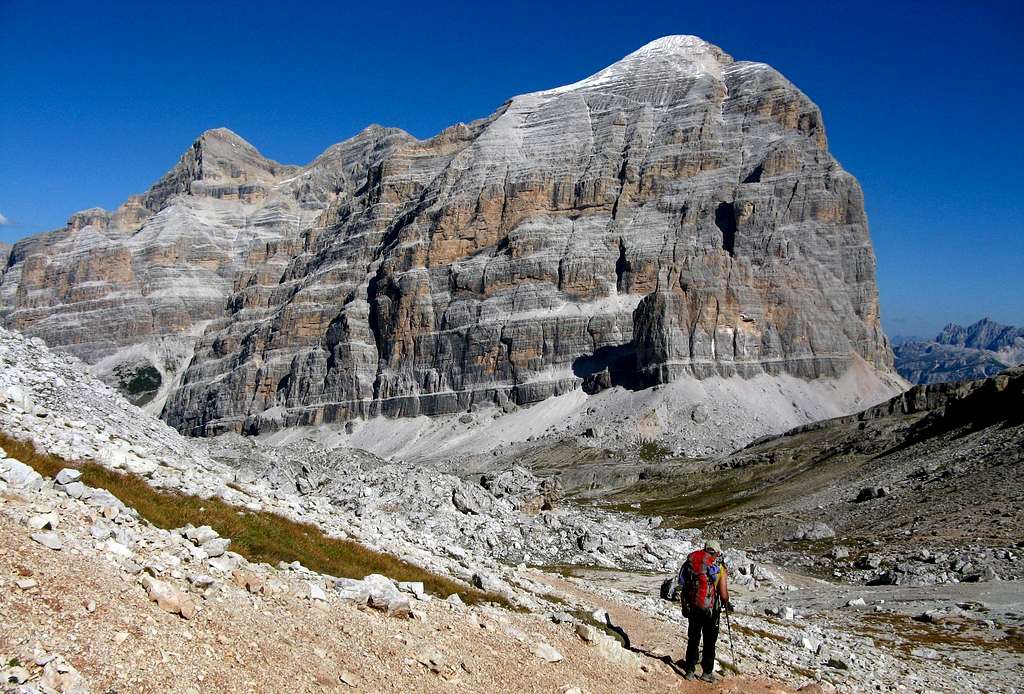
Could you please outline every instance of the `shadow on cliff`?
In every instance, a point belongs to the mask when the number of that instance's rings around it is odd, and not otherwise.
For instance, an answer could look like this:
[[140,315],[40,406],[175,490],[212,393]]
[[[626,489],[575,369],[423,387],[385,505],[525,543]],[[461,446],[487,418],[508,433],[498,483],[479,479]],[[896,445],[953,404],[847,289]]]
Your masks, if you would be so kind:
[[574,375],[583,379],[582,389],[590,395],[615,386],[619,386],[631,390],[641,390],[643,386],[637,372],[636,347],[632,344],[616,346],[608,346],[600,348],[593,354],[580,356],[573,361],[572,368]]

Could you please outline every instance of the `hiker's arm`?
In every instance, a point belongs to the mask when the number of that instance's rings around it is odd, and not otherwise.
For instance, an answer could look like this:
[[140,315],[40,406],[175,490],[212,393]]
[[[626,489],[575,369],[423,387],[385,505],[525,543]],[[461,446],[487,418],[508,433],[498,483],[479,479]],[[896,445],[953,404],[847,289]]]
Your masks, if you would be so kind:
[[727,570],[723,567],[718,587],[721,600],[723,604],[729,604],[728,578]]

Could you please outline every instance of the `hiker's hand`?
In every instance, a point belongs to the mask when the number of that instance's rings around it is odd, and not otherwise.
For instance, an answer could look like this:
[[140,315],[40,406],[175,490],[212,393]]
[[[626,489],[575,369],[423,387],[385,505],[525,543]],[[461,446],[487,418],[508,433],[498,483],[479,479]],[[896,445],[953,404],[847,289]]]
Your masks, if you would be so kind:
[[734,607],[730,600],[724,603],[724,607],[726,612],[731,613],[734,611]]

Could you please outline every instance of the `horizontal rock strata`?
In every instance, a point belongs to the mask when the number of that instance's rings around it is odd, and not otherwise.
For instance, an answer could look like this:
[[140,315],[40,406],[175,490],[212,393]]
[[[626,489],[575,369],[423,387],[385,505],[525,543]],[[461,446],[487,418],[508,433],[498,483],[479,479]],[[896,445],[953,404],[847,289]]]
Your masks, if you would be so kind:
[[[737,61],[699,38],[676,36],[656,40],[610,67],[574,85],[514,97],[489,117],[420,142],[400,131],[372,127],[301,168],[276,165],[228,131],[207,132],[164,179],[114,213],[91,211],[73,217],[67,228],[16,244],[0,287],[4,323],[95,362],[144,344],[164,383],[119,371],[123,383],[161,389],[164,419],[185,433],[257,432],[288,425],[313,425],[375,415],[408,416],[453,413],[483,404],[526,405],[576,388],[641,387],[684,378],[787,373],[810,379],[840,375],[856,353],[881,372],[889,373],[893,358],[879,321],[875,267],[860,188],[828,152],[820,110],[769,65]],[[159,354],[149,348],[159,339],[182,342]]]

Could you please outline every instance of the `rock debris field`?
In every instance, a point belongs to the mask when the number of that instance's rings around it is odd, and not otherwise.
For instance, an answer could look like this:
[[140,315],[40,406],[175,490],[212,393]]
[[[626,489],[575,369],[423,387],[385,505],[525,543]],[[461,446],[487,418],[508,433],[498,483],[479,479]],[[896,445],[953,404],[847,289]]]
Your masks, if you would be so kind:
[[[661,658],[680,659],[685,648],[684,623],[673,606],[656,597],[660,577],[701,540],[698,531],[661,528],[658,520],[567,502],[556,485],[515,467],[468,479],[386,460],[356,449],[326,451],[296,442],[275,451],[236,436],[204,441],[185,439],[92,377],[78,360],[50,352],[39,340],[0,330],[0,427],[5,435],[70,461],[87,460],[139,476],[151,486],[229,502],[243,511],[265,510],[314,524],[331,536],[353,538],[452,580],[503,597],[515,611],[493,604],[466,604],[458,595],[431,595],[415,582],[403,583],[381,575],[327,577],[293,562],[251,563],[231,549],[231,540],[204,525],[161,530],[108,492],[86,485],[72,467],[45,478],[5,452],[0,467],[0,656],[5,688],[15,692],[194,691],[489,691],[495,681],[515,681],[521,691],[709,691],[710,685],[686,682]],[[922,646],[913,660],[846,627],[843,615],[872,609],[871,601],[821,615],[788,596],[801,594],[806,579],[785,574],[732,549],[727,556],[739,608],[732,621],[736,657],[720,642],[721,691],[790,691],[809,686],[831,691],[967,690],[977,685],[976,675]],[[628,632],[633,651],[600,628],[606,616]],[[986,689],[1013,691],[1011,676],[986,675]]]

